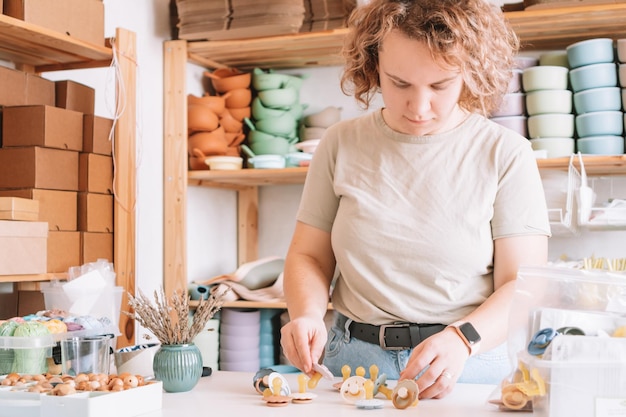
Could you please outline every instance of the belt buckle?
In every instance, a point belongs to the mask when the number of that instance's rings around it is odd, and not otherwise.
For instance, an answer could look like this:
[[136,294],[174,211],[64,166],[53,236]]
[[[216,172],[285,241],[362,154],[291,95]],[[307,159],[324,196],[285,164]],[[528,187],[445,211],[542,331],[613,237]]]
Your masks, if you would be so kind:
[[392,324],[388,324],[380,325],[379,334],[379,344],[383,350],[404,350],[412,348],[408,347],[396,346],[398,347],[390,346],[392,347],[386,345],[385,333],[387,328],[393,328],[410,327],[410,323],[396,323]]

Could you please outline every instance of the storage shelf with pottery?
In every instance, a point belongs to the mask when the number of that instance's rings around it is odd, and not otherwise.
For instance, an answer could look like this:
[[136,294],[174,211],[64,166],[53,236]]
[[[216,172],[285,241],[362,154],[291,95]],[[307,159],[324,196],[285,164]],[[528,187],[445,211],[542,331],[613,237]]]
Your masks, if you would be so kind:
[[[190,61],[209,68],[217,68],[225,66],[243,69],[250,69],[257,66],[269,68],[289,68],[342,65],[339,53],[347,28],[325,31],[311,32],[242,40],[204,41],[188,42],[189,57]],[[626,37],[626,3],[601,4],[538,8],[504,13],[521,40],[523,49],[528,50],[558,49],[580,40],[601,37],[617,38]]]
[[[234,172],[187,171],[186,83],[185,78],[187,63],[194,63],[207,68],[234,67],[241,69],[250,69],[255,67],[274,68],[300,68],[341,65],[339,53],[347,29],[336,30],[240,40],[187,42],[183,40],[165,41],[164,46],[164,153],[169,156],[164,162],[164,286],[167,293],[187,287],[186,248],[186,198],[187,186],[206,186],[237,190],[238,196],[238,264],[257,259],[257,228],[258,186],[302,183],[306,175],[306,168],[260,172],[251,169]],[[544,8],[504,13],[521,39],[524,50],[560,49],[576,41],[597,37],[626,38],[626,3],[595,4]],[[626,156],[594,157],[584,157],[590,175],[597,174],[626,175]],[[559,158],[552,160],[539,160],[540,169],[567,170],[569,158]]]
[[[135,151],[136,79],[136,33],[120,28],[116,30],[114,42],[115,49],[109,46],[91,44],[61,33],[0,14],[0,59],[13,62],[17,69],[25,72],[36,73],[64,70],[96,68],[108,67],[115,56],[119,64],[120,83],[124,85],[125,110],[115,124],[116,147],[115,151],[116,169],[115,225],[113,234],[115,266],[118,283],[128,291],[133,292],[135,287],[135,223],[134,212],[125,209],[134,206]],[[58,278],[65,274],[47,274],[0,276],[0,282],[12,282],[20,288],[34,289],[37,282]],[[121,325],[125,331],[119,339],[120,343],[134,343],[133,322]]]

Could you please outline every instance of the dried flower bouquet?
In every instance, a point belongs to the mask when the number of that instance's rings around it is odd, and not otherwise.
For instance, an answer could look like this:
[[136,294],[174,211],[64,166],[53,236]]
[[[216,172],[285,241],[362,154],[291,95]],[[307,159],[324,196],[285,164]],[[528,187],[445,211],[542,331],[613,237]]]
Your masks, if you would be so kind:
[[137,298],[129,294],[129,306],[134,309],[134,313],[125,313],[136,320],[140,324],[151,332],[163,345],[184,344],[191,343],[197,334],[204,328],[206,324],[222,307],[224,300],[224,296],[229,289],[220,293],[212,292],[207,300],[201,299],[190,321],[189,316],[189,298],[185,291],[175,291],[168,300],[163,290],[159,291],[154,290],[154,303],[140,290]]

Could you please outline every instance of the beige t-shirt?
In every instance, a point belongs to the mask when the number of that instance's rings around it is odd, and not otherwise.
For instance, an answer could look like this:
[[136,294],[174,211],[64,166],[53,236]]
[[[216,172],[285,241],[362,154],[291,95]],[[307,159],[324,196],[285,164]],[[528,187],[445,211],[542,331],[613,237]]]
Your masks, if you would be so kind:
[[551,235],[544,193],[538,169],[529,140],[479,115],[472,115],[458,127],[446,133],[420,137],[397,133],[386,125],[379,110],[359,118],[343,121],[329,128],[316,151],[308,172],[297,217],[299,221],[332,233],[332,244],[339,272],[332,293],[332,301],[335,309],[355,321],[381,325],[397,321],[423,323],[450,323],[466,315],[493,293],[493,238],[524,235]]

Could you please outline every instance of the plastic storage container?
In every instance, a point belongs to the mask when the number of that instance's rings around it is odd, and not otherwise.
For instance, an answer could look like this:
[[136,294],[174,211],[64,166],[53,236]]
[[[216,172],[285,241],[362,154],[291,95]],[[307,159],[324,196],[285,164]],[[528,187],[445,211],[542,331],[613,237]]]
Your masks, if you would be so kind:
[[51,285],[42,287],[43,296],[46,310],[58,309],[66,311],[73,315],[81,316],[86,315],[96,318],[106,317],[113,323],[118,325],[121,311],[121,303],[123,291],[123,287],[117,286],[108,286],[103,289],[85,290],[71,299],[64,290],[62,285]]

